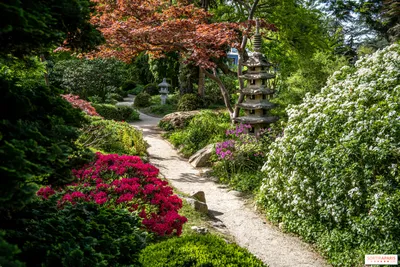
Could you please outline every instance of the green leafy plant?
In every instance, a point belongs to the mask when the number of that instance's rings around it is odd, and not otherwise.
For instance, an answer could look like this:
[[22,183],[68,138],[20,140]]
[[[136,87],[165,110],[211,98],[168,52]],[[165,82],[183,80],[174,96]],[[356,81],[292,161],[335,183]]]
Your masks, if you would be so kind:
[[139,108],[147,107],[151,105],[151,95],[145,92],[141,92],[143,93],[139,93],[135,98],[134,103],[134,107]]
[[119,106],[108,104],[92,104],[92,105],[100,115],[106,119],[111,120],[121,121],[125,121],[129,122],[139,120],[139,113],[133,108],[129,106]]
[[144,87],[142,85],[138,84],[136,87],[128,91],[128,93],[133,95],[137,95],[143,92]]
[[225,131],[230,126],[230,121],[229,114],[225,113],[219,113],[211,111],[201,111],[200,114],[193,117],[185,128],[177,130],[171,133],[168,138],[171,143],[175,146],[180,148],[180,150],[185,156],[189,156],[195,153],[195,152],[209,144],[224,140]]
[[195,234],[177,238],[173,238],[147,247],[140,253],[140,262],[143,267],[174,267],[179,266],[186,267],[214,266],[212,267],[239,266],[260,267],[265,266],[261,261],[251,254],[245,249],[240,247],[235,244],[228,244],[222,239],[214,235],[199,235]]
[[186,94],[182,95],[178,102],[177,106],[177,110],[180,111],[188,111],[195,110],[201,107],[202,107],[201,99],[195,94]]
[[138,254],[146,245],[147,233],[141,229],[141,218],[137,215],[121,208],[109,209],[95,203],[86,202],[76,203],[75,205],[67,204],[61,209],[57,208],[56,196],[52,196],[49,200],[37,200],[29,205],[25,211],[14,214],[12,220],[8,221],[9,225],[13,224],[14,228],[7,231],[6,239],[12,244],[17,244],[22,251],[18,256],[19,260],[31,266],[37,265],[56,266],[119,266],[134,265],[138,263]]
[[147,93],[152,96],[158,95],[160,90],[160,88],[155,84],[152,83],[150,84],[145,85],[143,91]]
[[317,244],[334,266],[363,266],[364,254],[396,254],[400,249],[400,173],[399,169],[400,119],[400,45],[393,45],[357,61],[354,68],[344,67],[332,75],[322,92],[314,96],[307,95],[303,103],[288,110],[289,118],[284,136],[271,145],[271,149],[264,167],[265,175],[259,196],[259,202],[265,209],[269,219],[276,222],[282,222],[284,229],[300,234],[304,238]]
[[146,155],[146,144],[143,138],[142,132],[125,122],[118,122],[111,120],[107,120],[94,117],[89,117],[91,122],[83,127],[82,132],[78,140],[79,143],[86,147],[90,147],[102,151],[109,153],[125,154],[130,155]]
[[131,80],[127,80],[129,81],[125,81],[121,86],[121,90],[125,92],[128,92],[136,88],[137,87],[137,83]]
[[262,130],[256,135],[247,134],[247,129],[251,128],[251,125],[245,124],[240,124],[233,128],[226,130],[226,140],[222,142],[217,143],[215,147],[215,152],[213,170],[213,175],[219,178],[219,180],[229,184],[237,190],[249,192],[256,190],[260,187],[263,175],[261,172],[261,168],[266,158],[266,153],[269,149],[269,145],[276,139],[276,132],[270,128]]
[[96,96],[101,99],[101,103],[115,103],[116,101],[121,99],[121,92],[119,88],[128,77],[128,73],[125,64],[120,61],[113,59],[102,59],[86,60],[73,59],[69,60],[61,60],[55,63],[53,67],[50,69],[49,78],[51,84],[61,88],[67,93],[78,95],[83,99],[87,100],[91,97]]
[[6,209],[21,209],[35,193],[37,184],[43,183],[57,185],[68,183],[72,181],[71,171],[72,167],[89,161],[91,153],[75,143],[79,135],[79,129],[85,121],[83,114],[80,110],[74,108],[60,96],[60,91],[55,88],[34,84],[19,86],[18,80],[10,79],[1,75],[0,80],[0,176],[4,178],[0,182],[0,214]]

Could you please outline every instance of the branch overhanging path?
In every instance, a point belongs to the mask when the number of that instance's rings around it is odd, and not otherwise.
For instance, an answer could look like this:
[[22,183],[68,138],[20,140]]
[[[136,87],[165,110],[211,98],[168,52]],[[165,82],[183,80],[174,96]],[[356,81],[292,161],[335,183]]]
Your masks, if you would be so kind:
[[[160,169],[161,174],[176,188],[181,191],[188,194],[199,191],[204,191],[210,214],[223,223],[226,227],[227,232],[234,237],[237,244],[248,249],[249,251],[271,267],[308,267],[329,266],[309,245],[303,242],[298,238],[281,232],[275,227],[271,225],[262,218],[246,204],[244,199],[237,195],[238,192],[227,189],[211,180],[210,178],[202,177],[199,170],[191,166],[185,159],[181,158],[173,147],[161,137],[160,132],[157,126],[160,119],[140,113],[140,121],[134,122],[130,124],[142,130],[145,139],[150,146],[148,150],[150,161],[153,165]],[[134,98],[130,97],[119,103],[121,105],[131,105]]]

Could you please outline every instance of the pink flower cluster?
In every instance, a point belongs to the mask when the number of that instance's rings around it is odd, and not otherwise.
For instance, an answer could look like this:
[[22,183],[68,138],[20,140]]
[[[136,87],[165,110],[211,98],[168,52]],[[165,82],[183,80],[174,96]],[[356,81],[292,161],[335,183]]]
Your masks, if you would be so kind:
[[[60,208],[67,202],[74,204],[80,201],[89,201],[112,208],[117,207],[126,208],[132,212],[138,212],[139,216],[143,218],[142,224],[149,230],[161,236],[175,234],[180,235],[182,230],[182,225],[188,220],[184,217],[179,215],[178,211],[182,206],[182,200],[174,194],[172,188],[168,186],[167,182],[157,178],[159,170],[150,164],[143,163],[140,157],[114,154],[104,155],[97,152],[95,161],[78,170],[73,170],[73,174],[78,178],[78,182],[68,186],[62,193],[63,195],[59,202]],[[39,190],[38,195],[47,198],[51,193],[47,187]]]
[[55,194],[55,191],[49,186],[45,187],[43,187],[38,190],[37,195],[40,196],[45,199],[48,199],[50,196]]
[[79,96],[70,94],[65,94],[67,95],[61,95],[62,97],[70,103],[71,103],[73,107],[78,108],[85,112],[87,114],[91,116],[100,116],[97,112],[94,107],[91,106],[90,102],[86,101],[82,99],[79,99]]

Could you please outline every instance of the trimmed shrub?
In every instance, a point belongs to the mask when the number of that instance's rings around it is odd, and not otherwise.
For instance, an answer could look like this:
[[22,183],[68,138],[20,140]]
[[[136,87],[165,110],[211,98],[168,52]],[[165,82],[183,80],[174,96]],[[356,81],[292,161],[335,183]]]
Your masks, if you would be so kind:
[[198,95],[194,94],[186,94],[182,95],[178,102],[177,106],[177,110],[180,111],[190,111],[195,110],[201,107],[201,100]]
[[266,176],[259,194],[259,203],[265,207],[269,219],[276,222],[281,222],[285,229],[299,234],[309,241],[316,242],[334,266],[363,266],[364,254],[397,254],[400,250],[400,170],[399,166],[400,154],[400,45],[393,45],[370,56],[357,61],[354,69],[347,67],[335,72],[321,92],[313,97],[307,96],[302,104],[288,110],[289,118],[284,136],[271,146],[267,162],[264,167]]
[[142,92],[137,95],[134,100],[134,107],[139,108],[147,107],[151,105],[151,95],[145,92]]
[[228,244],[222,239],[214,235],[206,234],[208,235],[190,235],[178,238],[173,238],[147,247],[140,253],[140,262],[143,267],[196,267],[207,266],[220,267],[233,266],[259,267],[266,266],[258,259],[246,250],[235,244]]
[[13,224],[13,229],[8,230],[6,237],[11,244],[17,244],[21,251],[17,258],[29,266],[123,266],[134,265],[138,263],[138,253],[145,247],[147,233],[141,229],[141,220],[138,215],[123,209],[109,209],[104,206],[88,202],[79,202],[74,205],[68,204],[61,209],[57,207],[56,196],[48,200],[42,200],[38,199],[23,211],[13,215],[13,220],[8,223]]
[[108,104],[93,104],[93,106],[100,115],[106,119],[120,121],[127,121],[127,122],[139,120],[139,114],[136,110],[129,106],[119,106]]
[[179,147],[181,152],[188,157],[207,145],[213,143],[224,140],[225,133],[226,129],[230,126],[230,119],[229,114],[225,113],[218,113],[210,111],[202,111],[197,115],[191,119],[187,127],[181,129],[174,132],[169,136],[169,140],[174,146]]
[[142,132],[125,122],[118,122],[111,120],[107,120],[94,117],[89,117],[91,123],[84,126],[81,134],[77,142],[85,146],[94,148],[108,153],[112,153],[134,155],[146,155],[146,143],[143,138]]
[[160,88],[155,84],[148,84],[145,86],[144,87],[143,91],[147,93],[152,96],[157,95],[159,94]]

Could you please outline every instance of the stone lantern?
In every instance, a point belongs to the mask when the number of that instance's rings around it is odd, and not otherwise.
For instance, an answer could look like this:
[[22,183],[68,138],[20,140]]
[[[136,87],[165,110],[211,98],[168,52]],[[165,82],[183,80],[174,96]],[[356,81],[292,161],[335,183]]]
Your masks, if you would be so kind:
[[166,104],[166,100],[168,96],[169,91],[168,90],[168,89],[171,85],[166,82],[166,78],[163,78],[162,84],[161,82],[158,86],[159,88],[160,86],[160,90],[161,104],[164,105]]
[[274,74],[269,73],[269,69],[273,66],[268,62],[261,52],[262,42],[261,36],[259,32],[259,23],[257,19],[257,29],[254,38],[254,51],[242,65],[247,66],[248,70],[240,78],[247,80],[247,86],[241,91],[245,96],[244,102],[236,105],[245,111],[245,116],[238,117],[234,119],[236,122],[251,125],[251,128],[247,132],[256,134],[260,132],[260,129],[267,128],[268,124],[278,121],[279,117],[269,115],[269,110],[275,107],[274,103],[269,103],[268,99],[271,99],[275,91],[268,87],[268,79],[275,78]]

